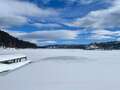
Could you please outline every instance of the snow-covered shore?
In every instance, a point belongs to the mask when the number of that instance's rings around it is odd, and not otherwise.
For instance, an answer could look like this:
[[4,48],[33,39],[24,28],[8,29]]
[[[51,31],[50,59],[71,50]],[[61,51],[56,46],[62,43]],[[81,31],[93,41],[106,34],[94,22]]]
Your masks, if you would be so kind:
[[24,54],[28,56],[28,59],[32,60],[37,63],[34,63],[9,74],[0,78],[0,86],[2,90],[120,90],[120,74],[119,70],[120,66],[120,51],[112,50],[114,51],[87,51],[76,49],[27,49],[23,50],[21,49],[17,50],[13,49],[0,49],[0,55],[5,54]]

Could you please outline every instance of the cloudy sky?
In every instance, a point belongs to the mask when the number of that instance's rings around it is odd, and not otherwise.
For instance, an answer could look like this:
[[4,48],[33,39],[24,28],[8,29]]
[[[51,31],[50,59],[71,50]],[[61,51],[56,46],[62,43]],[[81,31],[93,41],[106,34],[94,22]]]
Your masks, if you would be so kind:
[[39,45],[54,44],[84,44],[94,42],[109,41],[116,40],[120,40],[120,0],[0,0],[0,28],[8,32],[12,35],[19,38],[24,40],[33,42]]

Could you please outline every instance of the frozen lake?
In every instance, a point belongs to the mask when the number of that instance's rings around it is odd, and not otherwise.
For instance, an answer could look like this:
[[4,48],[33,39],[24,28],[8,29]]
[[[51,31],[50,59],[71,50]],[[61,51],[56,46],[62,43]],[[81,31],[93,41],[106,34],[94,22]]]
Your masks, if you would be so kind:
[[16,50],[6,49],[8,50],[1,49],[0,55],[1,54],[23,54],[27,55],[29,59],[35,62],[25,67],[4,76],[0,76],[0,86],[1,90],[120,90],[120,51],[88,51],[73,49],[75,50],[69,49],[36,49]]

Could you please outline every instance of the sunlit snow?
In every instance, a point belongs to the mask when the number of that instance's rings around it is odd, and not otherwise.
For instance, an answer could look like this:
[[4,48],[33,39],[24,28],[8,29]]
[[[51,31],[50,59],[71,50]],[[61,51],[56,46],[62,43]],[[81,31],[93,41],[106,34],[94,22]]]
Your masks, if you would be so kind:
[[7,75],[3,76],[0,76],[0,86],[1,90],[120,90],[120,51],[115,50],[111,51],[102,51],[98,50],[94,51],[81,50],[77,49],[24,49],[26,50],[18,49],[19,50],[11,49],[0,49],[0,55],[7,54],[23,54],[27,56],[29,60],[33,60],[31,61],[35,62],[27,66],[16,71],[12,72]]

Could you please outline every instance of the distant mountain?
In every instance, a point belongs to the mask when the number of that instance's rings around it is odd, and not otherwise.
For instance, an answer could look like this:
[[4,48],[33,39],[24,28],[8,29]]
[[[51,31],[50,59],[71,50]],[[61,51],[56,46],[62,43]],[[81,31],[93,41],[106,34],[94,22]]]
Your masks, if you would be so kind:
[[99,49],[110,50],[114,50],[112,49],[116,50],[120,50],[120,41],[110,41],[112,42],[107,42],[95,43],[89,44],[86,49]]
[[0,30],[0,47],[9,48],[7,47],[14,48],[37,48],[37,45],[26,41],[20,40],[19,39],[12,36],[6,32]]
[[38,48],[44,48],[57,49],[85,49],[86,47],[86,45],[68,45],[65,44],[61,45],[51,45],[41,46]]
[[112,41],[110,42],[105,42],[97,43],[93,43],[86,45],[81,44],[77,45],[71,44],[73,45],[52,45],[42,46],[38,48],[44,48],[57,49],[78,49],[91,50],[99,49],[106,50],[120,50],[120,41]]

